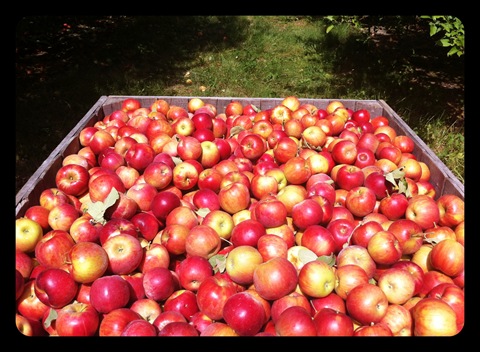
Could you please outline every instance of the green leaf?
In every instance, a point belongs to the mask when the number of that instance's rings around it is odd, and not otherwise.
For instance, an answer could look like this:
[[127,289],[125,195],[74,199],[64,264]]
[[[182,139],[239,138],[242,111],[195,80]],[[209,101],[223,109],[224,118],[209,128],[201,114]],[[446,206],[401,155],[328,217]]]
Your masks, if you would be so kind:
[[45,328],[49,328],[51,325],[52,321],[56,320],[58,315],[56,310],[50,307],[48,315],[43,324]]
[[221,273],[225,272],[226,268],[226,260],[227,256],[222,254],[217,254],[209,258],[209,262],[211,265],[214,271],[214,273],[220,272]]
[[202,217],[203,219],[211,210],[208,208],[199,208],[196,212],[196,214]]
[[307,248],[300,248],[298,252],[298,257],[301,263],[305,264],[311,261],[313,261],[317,259],[318,257],[313,251]]
[[98,201],[96,202],[89,202],[87,205],[87,212],[92,216],[92,220],[97,223],[104,224],[107,222],[104,218],[105,211],[110,207],[116,203],[120,196],[118,192],[115,188],[112,188],[109,194],[105,200],[105,202]]
[[329,265],[331,267],[333,267],[335,265],[336,261],[336,257],[333,252],[331,254],[327,256],[328,255],[323,255],[318,257],[317,260],[322,261]]
[[235,126],[231,128],[230,132],[230,136],[229,136],[230,138],[238,134],[244,130],[245,129],[241,126]]

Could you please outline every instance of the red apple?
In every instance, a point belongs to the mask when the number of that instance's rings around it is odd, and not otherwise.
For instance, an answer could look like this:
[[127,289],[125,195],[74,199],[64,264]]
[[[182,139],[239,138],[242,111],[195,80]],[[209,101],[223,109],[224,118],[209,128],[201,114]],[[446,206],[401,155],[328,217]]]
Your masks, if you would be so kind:
[[158,332],[156,327],[149,322],[143,319],[144,318],[140,318],[131,321],[126,324],[121,333],[120,336],[157,336]]
[[317,329],[312,316],[304,307],[300,306],[292,306],[287,308],[280,314],[275,323],[275,330],[277,336],[317,336]]
[[61,308],[72,302],[77,293],[78,285],[69,273],[62,269],[56,268],[47,268],[39,273],[35,281],[34,288],[38,299],[47,305],[53,308]]
[[196,293],[190,290],[186,289],[179,289],[172,293],[165,301],[163,307],[164,311],[171,311],[171,310],[180,312],[189,322],[193,315],[199,311],[199,308],[197,302]]
[[335,252],[336,243],[331,232],[325,227],[321,225],[311,225],[303,231],[303,234],[300,241],[301,245],[311,250],[318,256],[326,256],[330,255]]
[[352,264],[357,265],[363,268],[367,274],[368,278],[373,278],[376,268],[376,264],[370,255],[366,247],[361,246],[357,245],[350,245],[343,248],[337,255],[336,259],[337,269],[344,265]]
[[464,200],[458,196],[451,194],[445,194],[440,196],[437,200],[437,204],[439,208],[440,216],[439,222],[438,224],[442,226],[447,226],[453,228],[464,220]]
[[381,230],[373,235],[369,240],[367,245],[367,249],[369,253],[372,258],[377,264],[384,265],[391,265],[398,261],[402,256],[402,250],[401,245],[395,235],[391,232],[387,230]]
[[358,217],[362,217],[370,213],[374,210],[376,203],[376,196],[373,190],[364,186],[355,187],[348,191],[346,198],[345,203],[346,208],[351,211],[353,215]]
[[139,240],[135,237],[127,234],[119,234],[116,236],[111,237],[104,242],[102,246],[108,256],[108,272],[111,274],[123,275],[132,273],[140,264],[143,258],[144,252]]
[[63,230],[51,230],[44,235],[37,244],[35,248],[35,257],[39,264],[42,264],[52,268],[60,268],[67,262],[68,254],[71,249],[75,244],[74,240],[68,232]]
[[253,284],[253,274],[256,268],[263,262],[263,258],[259,251],[256,247],[249,245],[237,245],[227,254],[225,265],[225,270],[231,280],[238,284],[247,286]]
[[242,221],[237,224],[233,228],[231,234],[230,240],[234,246],[248,245],[257,248],[258,239],[262,236],[266,234],[266,230],[264,226],[257,220],[250,218]]
[[397,220],[405,217],[405,212],[408,206],[408,199],[404,193],[393,193],[395,194],[388,195],[380,200],[378,211],[386,216],[390,220]]
[[312,260],[314,261],[307,262],[300,270],[298,274],[298,284],[301,291],[309,297],[315,298],[324,297],[331,293],[334,289],[336,279],[334,269],[325,262],[317,260]]
[[297,270],[293,264],[286,258],[278,257],[258,265],[254,272],[253,279],[254,288],[262,298],[269,300],[274,300],[279,298],[294,291],[297,286],[298,280]]
[[377,284],[385,294],[390,304],[397,304],[402,305],[412,297],[415,295],[415,278],[409,271],[399,267],[389,267],[378,276]]
[[97,279],[92,283],[90,291],[90,303],[98,312],[106,314],[116,309],[126,307],[130,299],[130,291],[129,284],[120,275],[106,275]]
[[454,239],[447,238],[435,244],[429,254],[428,259],[431,266],[436,269],[453,278],[461,273],[464,269],[465,261],[464,246]]
[[424,230],[430,228],[439,223],[440,219],[440,211],[438,206],[435,200],[430,197],[426,195],[418,195],[412,196],[409,200],[409,204],[405,212],[405,218],[406,218],[415,222]]
[[413,307],[411,311],[413,323],[413,336],[453,336],[458,333],[457,326],[457,317],[453,308],[447,303],[441,299],[432,297],[426,297],[421,300]]
[[80,217],[80,213],[75,207],[75,206],[69,203],[63,203],[65,204],[60,204],[52,208],[49,213],[48,218],[48,222],[50,226],[53,230],[59,230],[68,231],[75,220]]
[[387,311],[384,317],[380,321],[380,323],[386,324],[390,329],[394,337],[395,336],[412,336],[412,317],[409,310],[402,305],[396,304],[388,304]]
[[153,214],[160,222],[164,223],[166,219],[168,214],[170,214],[172,210],[180,206],[181,204],[180,197],[173,192],[166,190],[164,190],[157,193],[152,200],[150,208]]
[[98,330],[98,334],[100,337],[105,336],[120,336],[125,327],[130,321],[134,320],[141,319],[141,317],[138,313],[134,311],[129,308],[117,308],[104,315],[101,320],[100,325]]
[[345,313],[346,312],[341,312],[331,308],[323,308],[314,315],[313,320],[317,330],[317,336],[353,336],[354,330],[354,324],[352,318]]
[[332,221],[329,221],[325,229],[329,230],[332,235],[335,242],[335,248],[334,253],[338,254],[344,245],[348,244],[349,239],[353,232],[356,227],[354,222],[347,219],[336,219]]
[[144,297],[145,298],[140,298],[136,300],[131,304],[130,309],[136,312],[146,321],[152,324],[153,322],[158,316],[162,311],[160,304],[156,301],[152,299]]
[[345,300],[350,291],[355,287],[361,284],[369,282],[369,278],[365,270],[361,266],[353,264],[344,264],[346,265],[339,266],[335,272],[335,276],[336,278],[334,290],[336,294],[340,297]]
[[175,272],[177,274],[180,285],[183,289],[189,290],[193,292],[196,292],[203,281],[208,277],[213,276],[213,268],[208,259],[197,255],[191,255],[182,260],[176,268]]
[[223,311],[223,319],[235,332],[241,336],[253,336],[261,330],[265,320],[265,311],[262,304],[248,292],[244,291],[245,292],[238,292],[232,295],[225,301]]
[[228,276],[228,274],[217,273],[217,274],[205,277],[198,287],[196,294],[198,307],[200,311],[204,313],[209,318],[213,320],[219,320],[223,318],[223,310],[226,300],[231,296],[237,292],[236,286]]
[[459,331],[463,328],[465,319],[465,305],[464,290],[456,285],[449,283],[443,283],[436,286],[430,290],[426,297],[431,297],[435,298],[440,299],[446,302],[456,313],[457,329]]
[[154,267],[144,273],[143,280],[143,284],[145,292],[146,297],[152,299],[156,301],[163,301],[167,299],[176,289],[174,277],[172,273],[168,268],[160,267]]
[[92,305],[78,302],[74,302],[67,305],[58,311],[55,326],[58,336],[92,336],[97,335],[100,324],[100,318],[99,314]]
[[198,256],[203,258],[208,259],[214,255],[220,250],[221,244],[221,238],[213,228],[207,225],[201,224],[197,224],[190,229],[190,231],[185,240],[185,250],[188,256]]
[[350,317],[362,325],[369,325],[377,323],[385,316],[388,305],[388,300],[381,288],[374,284],[370,283],[364,283],[353,288],[347,296],[346,301],[346,305],[347,311]]
[[424,279],[424,272],[422,268],[417,264],[414,262],[410,260],[400,260],[392,265],[391,267],[394,268],[400,268],[404,270],[406,270],[413,276],[415,284],[415,287],[413,292],[413,296],[417,295],[421,290],[423,285]]
[[68,260],[70,264],[69,269],[70,272],[75,281],[79,283],[91,283],[103,276],[108,267],[108,256],[105,250],[99,244],[92,242],[78,242],[71,249],[68,256]]

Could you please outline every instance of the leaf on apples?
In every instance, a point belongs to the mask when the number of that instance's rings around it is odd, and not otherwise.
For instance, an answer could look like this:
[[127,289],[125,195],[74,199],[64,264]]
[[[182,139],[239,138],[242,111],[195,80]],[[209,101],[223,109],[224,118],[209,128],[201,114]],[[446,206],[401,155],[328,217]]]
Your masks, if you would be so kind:
[[307,248],[300,248],[298,252],[298,259],[299,259],[301,263],[305,264],[312,261],[317,260],[318,256],[311,250]]
[[235,126],[231,128],[229,138],[230,138],[240,133],[244,130],[244,127],[240,126]]
[[44,322],[44,326],[45,328],[49,328],[51,325],[52,321],[54,321],[57,319],[58,315],[56,310],[50,307],[48,315],[45,320]]
[[209,213],[212,211],[208,208],[198,208],[200,209],[196,210],[196,214],[203,218]]
[[336,257],[333,252],[329,255],[323,255],[318,257],[317,260],[325,262],[327,264],[331,267],[332,267],[335,265],[336,261]]
[[91,215],[94,222],[104,224],[107,222],[104,218],[105,211],[110,207],[115,204],[118,199],[119,199],[119,195],[118,191],[114,188],[112,188],[109,194],[106,198],[104,202],[100,201],[94,202],[88,202],[87,207],[87,213]]
[[184,161],[180,158],[175,156],[173,156],[172,159],[175,165],[177,165],[181,163],[182,162]]
[[226,268],[226,257],[228,256],[221,254],[217,254],[209,258],[209,262],[211,265],[214,271],[214,273],[220,272],[221,273],[225,272]]

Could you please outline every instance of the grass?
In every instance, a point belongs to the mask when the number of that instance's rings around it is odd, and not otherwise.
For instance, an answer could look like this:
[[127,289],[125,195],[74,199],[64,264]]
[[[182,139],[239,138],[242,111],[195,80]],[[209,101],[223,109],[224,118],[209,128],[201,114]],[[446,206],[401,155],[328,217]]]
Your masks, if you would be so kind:
[[445,49],[438,47],[429,36],[426,25],[408,17],[399,29],[383,18],[378,18],[379,30],[373,35],[344,26],[337,26],[327,36],[322,17],[266,16],[119,17],[99,16],[95,17],[28,17],[18,23],[16,37],[16,192],[21,187],[101,95],[162,95],[244,97],[282,97],[293,95],[303,98],[383,99],[396,111],[439,157],[460,181],[464,183],[464,63],[462,58],[447,57]]

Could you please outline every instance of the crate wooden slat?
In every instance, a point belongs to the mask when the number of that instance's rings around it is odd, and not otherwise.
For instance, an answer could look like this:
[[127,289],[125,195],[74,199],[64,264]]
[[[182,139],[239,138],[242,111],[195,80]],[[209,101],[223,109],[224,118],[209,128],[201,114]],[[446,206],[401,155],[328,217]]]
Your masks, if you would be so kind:
[[[112,95],[110,96],[101,96],[98,100],[42,164],[16,195],[16,218],[23,216],[27,208],[32,205],[38,204],[40,193],[45,189],[55,186],[55,174],[61,166],[64,157],[77,152],[81,147],[78,138],[80,132],[84,127],[93,125],[114,111],[120,109],[123,100],[130,98],[137,98],[143,107],[149,107],[156,99],[164,99],[171,105],[177,105],[186,108],[190,97],[182,96],[122,96]],[[430,181],[434,186],[437,196],[444,194],[454,194],[464,199],[464,186],[435,154],[384,100],[326,99],[300,99],[301,103],[309,103],[324,110],[331,101],[338,100],[342,102],[344,106],[353,110],[366,109],[370,112],[372,118],[378,116],[385,116],[397,133],[409,136],[415,141],[415,147],[413,153],[417,159],[424,162],[429,166],[431,173]],[[236,99],[243,104],[253,104],[262,110],[273,108],[282,102],[283,98],[258,98],[236,97],[200,97],[204,102],[212,104],[217,108],[217,112],[223,112],[228,103]]]

